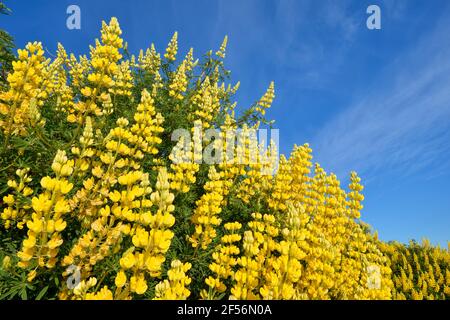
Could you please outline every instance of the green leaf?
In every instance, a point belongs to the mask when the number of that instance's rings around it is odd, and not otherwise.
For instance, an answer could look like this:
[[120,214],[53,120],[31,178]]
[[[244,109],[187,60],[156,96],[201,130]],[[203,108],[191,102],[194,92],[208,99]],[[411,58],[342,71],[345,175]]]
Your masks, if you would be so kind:
[[21,292],[21,296],[22,300],[27,300],[27,293],[25,287]]
[[0,300],[3,300],[7,297],[12,294],[11,291],[9,291],[5,293],[0,296]]
[[36,300],[39,300],[44,296],[48,289],[48,286],[45,287],[41,290],[36,298]]

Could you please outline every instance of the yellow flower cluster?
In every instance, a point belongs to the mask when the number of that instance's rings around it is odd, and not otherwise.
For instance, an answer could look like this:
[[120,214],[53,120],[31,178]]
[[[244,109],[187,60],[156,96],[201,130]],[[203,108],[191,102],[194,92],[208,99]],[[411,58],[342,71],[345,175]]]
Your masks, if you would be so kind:
[[191,282],[191,278],[186,275],[187,271],[189,271],[192,267],[191,263],[187,263],[183,264],[180,260],[175,260],[171,262],[171,268],[167,271],[168,280],[165,280],[158,283],[155,288],[155,300],[186,300],[190,296],[190,292],[187,287]]
[[234,275],[234,285],[229,292],[231,292],[230,299],[247,299],[252,300],[257,299],[258,295],[254,294],[259,282],[258,275],[259,277],[259,266],[258,261],[254,259],[255,256],[258,252],[258,243],[256,242],[252,231],[248,230],[244,232],[243,243],[244,254],[238,258],[238,264],[239,268]]
[[202,121],[203,126],[207,129],[212,125],[212,121],[217,115],[219,111],[220,107],[219,90],[216,83],[211,83],[210,79],[207,77],[203,83],[200,88],[192,98],[192,112],[189,117],[193,120],[198,120]]
[[195,230],[193,235],[188,238],[194,248],[201,247],[202,249],[206,249],[216,236],[216,227],[220,225],[222,220],[219,216],[222,210],[221,205],[223,199],[225,188],[222,172],[218,172],[213,165],[209,169],[208,175],[209,181],[205,184],[204,188],[206,192],[196,203],[196,207],[192,216],[191,220],[195,225]]
[[293,180],[292,189],[292,199],[306,205],[308,204],[308,184],[310,180],[309,174],[311,173],[311,169],[312,150],[307,142],[305,145],[299,146],[295,145],[292,152],[292,156],[290,160],[292,169],[292,182]]
[[350,200],[349,202],[349,206],[350,210],[349,215],[354,218],[360,218],[360,209],[361,211],[363,207],[360,202],[364,200],[364,196],[359,192],[363,190],[363,186],[358,183],[362,180],[357,176],[356,172],[351,172],[351,182],[349,186],[349,187],[351,191],[348,195]]
[[410,242],[408,246],[397,242],[380,244],[383,252],[389,256],[391,266],[393,273],[393,282],[394,286],[393,295],[393,299],[403,300],[407,299],[420,300],[425,300],[450,299],[450,247],[446,249],[431,246],[428,240],[424,240],[422,244]]
[[[144,90],[139,104],[134,115],[134,122],[128,130],[129,121],[121,117],[117,121],[117,125],[103,141],[104,150],[98,150],[93,146],[94,138],[89,117],[86,118],[86,128],[80,139],[80,147],[71,150],[79,157],[80,165],[76,167],[91,175],[83,181],[83,188],[78,191],[71,202],[71,206],[79,209],[81,214],[77,217],[89,229],[72,248],[70,252],[64,259],[62,265],[67,266],[74,264],[81,268],[81,279],[87,279],[96,264],[112,253],[117,252],[120,248],[120,243],[123,234],[132,234],[136,229],[130,230],[129,223],[141,222],[149,225],[150,214],[139,214],[144,210],[152,206],[152,201],[144,197],[152,192],[149,186],[148,175],[139,170],[139,163],[145,154],[155,154],[159,151],[155,148],[162,140],[156,136],[163,130],[160,126],[163,117],[155,111],[152,98],[148,92]],[[108,199],[112,202],[112,206],[104,205]],[[116,222],[118,219],[127,223]],[[90,172],[86,171],[91,168]]]
[[[190,186],[197,180],[195,176],[199,169],[199,164],[194,162],[195,161],[194,152],[194,145],[202,142],[197,140],[193,142],[189,141],[185,142],[182,136],[173,149],[169,157],[172,162],[170,166],[173,172],[169,173],[170,186],[172,190],[181,192],[186,193],[190,190]],[[187,151],[186,149],[187,144]]]
[[[101,210],[101,217],[92,223],[92,229],[80,237],[76,244],[75,243],[68,255],[63,258],[61,265],[65,267],[75,265],[80,269],[80,278],[87,279],[90,275],[94,266],[106,257],[113,251],[117,251],[119,239],[122,235],[121,231],[123,225],[119,223],[117,226],[112,226],[112,219],[108,219],[110,213],[110,209],[108,206]],[[68,272],[64,272],[63,275],[67,276]]]
[[236,154],[240,164],[232,164],[228,170],[236,176],[243,176],[245,177],[238,185],[236,197],[240,199],[246,204],[250,203],[250,199],[261,193],[267,192],[269,187],[272,183],[271,179],[277,165],[278,156],[276,147],[272,141],[265,151],[262,146],[258,146],[255,136],[250,134],[250,128],[248,126],[244,126],[241,131],[242,143],[236,147]]
[[241,235],[236,232],[242,228],[242,225],[238,222],[225,223],[224,228],[227,233],[221,237],[221,244],[217,247],[215,252],[211,255],[214,261],[208,266],[215,276],[209,276],[205,281],[209,288],[208,291],[204,290],[201,293],[202,298],[207,299],[215,299],[217,294],[225,292],[226,288],[224,281],[233,276],[234,274],[233,268],[237,265],[237,257],[240,252],[240,248],[235,244],[241,240]]
[[[238,265],[230,297],[238,299],[372,299],[385,299],[391,297],[390,267],[387,259],[379,249],[374,237],[355,219],[355,212],[361,208],[359,192],[362,188],[356,175],[352,173],[350,191],[355,193],[348,195],[341,188],[335,174],[327,175],[323,169],[316,165],[314,175],[309,177],[311,162],[310,149],[308,145],[295,147],[289,159],[281,157],[278,172],[260,185],[260,191],[245,199],[258,203],[265,202],[274,214],[253,213],[253,220],[249,224],[249,230],[245,231],[243,241],[244,255],[238,259]],[[377,270],[375,285],[371,285],[374,280],[370,270]]]
[[[281,234],[283,238],[278,244],[270,244],[270,239],[268,245],[268,254],[273,254],[270,249],[278,251],[278,255],[267,260],[267,265],[264,271],[265,284],[261,287],[260,292],[263,299],[288,299],[297,298],[295,287],[299,280],[303,268],[300,262],[306,255],[304,251],[298,246],[305,237],[305,231],[300,228],[306,224],[308,217],[302,214],[303,207],[297,208],[290,204],[284,226],[281,230]],[[268,235],[273,237],[279,230],[272,225],[275,221],[274,217],[264,216],[266,223],[270,223],[266,227]]]
[[286,210],[287,208],[286,202],[290,200],[292,195],[293,195],[292,191],[293,185],[292,181],[293,177],[290,171],[291,167],[290,164],[282,154],[279,163],[279,169],[275,178],[274,185],[269,197],[268,202],[269,207],[274,210]]
[[183,93],[186,91],[187,87],[188,81],[186,73],[186,68],[187,62],[185,59],[178,68],[174,75],[172,82],[169,86],[169,95],[179,100],[181,100],[184,98]]
[[[123,235],[132,235],[136,233],[142,237],[143,231],[139,224],[148,225],[152,223],[152,214],[143,212],[151,207],[153,202],[145,196],[150,195],[151,191],[149,184],[148,175],[139,170],[141,160],[145,154],[156,154],[158,151],[156,147],[162,140],[157,135],[164,130],[160,126],[163,120],[161,115],[156,113],[151,95],[144,90],[139,104],[134,115],[134,123],[128,129],[129,121],[123,118],[117,119],[117,127],[111,130],[109,134],[103,141],[103,149],[96,150],[94,145],[95,139],[89,117],[86,118],[86,127],[80,139],[80,147],[72,148],[72,152],[78,156],[77,163],[77,168],[87,176],[83,183],[83,188],[79,190],[71,201],[71,206],[78,209],[80,213],[78,217],[89,230],[82,235],[62,262],[62,266],[76,265],[81,269],[81,279],[87,279],[90,275],[93,268],[97,263],[120,249],[120,243]],[[132,276],[131,283],[131,289],[140,293],[143,287],[142,281],[137,281]],[[69,292],[65,289],[61,292],[61,297],[67,296]],[[111,205],[105,205],[107,200],[111,201]]]
[[97,292],[94,293],[90,293],[88,292],[85,297],[84,300],[113,300],[113,295],[106,285],[104,287]]
[[91,117],[87,116],[85,122],[85,126],[82,134],[79,140],[80,146],[75,146],[71,148],[72,155],[76,155],[75,166],[76,173],[84,172],[88,170],[90,165],[90,159],[95,155],[95,149],[92,147],[94,143],[94,136]]
[[69,73],[72,87],[80,90],[83,86],[88,74],[90,66],[90,62],[88,58],[84,55],[79,57],[79,61],[72,53],[67,63],[68,63]]
[[228,36],[225,36],[221,45],[219,49],[216,53],[217,56],[223,59],[225,58],[226,48],[228,40]]
[[165,130],[162,126],[164,119],[161,113],[157,113],[154,105],[155,101],[151,94],[149,94],[147,90],[143,89],[141,97],[141,101],[137,108],[137,111],[134,116],[135,123],[131,128],[131,132],[136,135],[142,151],[154,155],[158,153],[157,145],[159,145],[162,141],[159,135]]
[[[52,268],[56,266],[58,252],[58,248],[63,242],[60,233],[66,228],[67,224],[63,218],[70,210],[66,196],[73,187],[72,183],[68,182],[67,177],[71,175],[73,170],[73,160],[68,160],[64,151],[58,151],[53,162],[52,169],[57,177],[53,178],[47,176],[41,179],[41,185],[44,191],[32,199],[32,205],[33,212],[30,219],[26,222],[27,230],[27,237],[22,244],[22,250],[16,254],[20,259],[19,266],[23,268],[34,268],[43,267]],[[30,282],[34,277],[29,277]]]
[[119,66],[117,72],[113,77],[114,85],[113,87],[109,89],[109,92],[115,95],[131,96],[131,90],[133,86],[132,80],[133,79],[130,67],[130,61],[122,61]]
[[188,73],[192,71],[194,67],[198,64],[198,59],[194,61],[194,49],[192,48],[191,47],[187,54],[185,58],[186,64],[186,73]]
[[266,92],[263,96],[258,102],[256,106],[255,110],[263,115],[264,115],[266,111],[271,105],[275,97],[274,84],[273,80],[269,86]]
[[28,204],[25,204],[19,208],[16,203],[22,198],[26,198],[33,194],[33,190],[26,185],[32,181],[32,179],[29,174],[29,168],[25,168],[23,169],[17,169],[15,174],[19,177],[19,181],[13,180],[8,180],[7,184],[9,188],[15,189],[13,190],[15,191],[3,197],[3,202],[7,205],[4,209],[1,214],[1,219],[4,220],[4,225],[5,229],[9,229],[12,223],[17,223],[17,227],[21,230],[29,218],[28,210],[32,207]]
[[[118,61],[123,57],[119,51],[123,45],[123,41],[120,37],[122,32],[116,18],[112,18],[108,25],[103,21],[101,33],[101,42],[96,39],[96,46],[91,48],[90,72],[87,75],[87,81],[82,81],[86,84],[81,89],[81,93],[84,99],[75,103],[68,116],[68,122],[74,122],[83,123],[85,116],[92,114],[98,116],[104,113],[109,114],[111,111],[108,102],[111,99],[108,92],[112,92],[116,94],[128,94],[131,85],[131,81],[129,71],[129,64],[125,62],[122,66],[118,66]],[[74,72],[84,74],[83,66]],[[104,111],[99,104],[103,105],[106,101],[108,107]]]
[[45,91],[41,89],[45,78],[45,69],[48,62],[45,58],[41,42],[35,42],[26,44],[26,49],[18,49],[18,59],[12,63],[13,67],[13,72],[8,75],[9,90],[5,92],[0,93],[0,127],[6,136],[13,135],[26,135],[26,129],[33,121],[33,117],[39,117],[39,110],[35,109],[42,104],[42,98],[45,97]]
[[73,105],[73,92],[72,87],[68,85],[68,81],[67,72],[65,68],[69,63],[69,59],[67,54],[64,48],[61,44],[58,44],[57,55],[55,59],[52,63],[48,65],[47,71],[48,77],[44,81],[43,87],[44,87],[49,96],[55,96],[57,100],[56,105],[57,110],[70,110]]
[[83,280],[74,288],[73,293],[73,300],[113,300],[113,295],[111,291],[105,286],[97,292],[88,292],[97,285],[97,279],[94,277],[90,277],[87,281]]
[[178,49],[178,32],[175,32],[172,37],[169,43],[165,53],[164,56],[169,62],[174,60],[175,62]]
[[[83,182],[83,188],[78,190],[71,202],[72,207],[80,206],[81,216],[85,219],[84,224],[90,225],[95,218],[107,197],[116,202],[123,198],[121,194],[129,194],[124,199],[137,197],[143,194],[137,186],[125,191],[111,190],[116,183],[129,179],[134,182],[142,178],[142,172],[129,175],[127,170],[139,170],[142,159],[148,154],[154,155],[158,153],[157,145],[162,142],[158,135],[164,130],[161,126],[163,119],[160,113],[156,113],[154,106],[154,100],[144,88],[141,98],[134,115],[134,123],[129,127],[128,119],[122,118],[117,119],[117,127],[113,128],[108,135],[102,142],[103,149],[96,151],[91,147],[92,141],[92,130],[87,116],[86,128],[80,141],[80,147],[71,150],[78,156],[77,163],[82,170],[89,174]],[[121,172],[125,173],[120,179]]]
[[157,53],[154,44],[152,43],[150,48],[148,48],[144,54],[143,50],[140,50],[138,57],[138,67],[148,72],[149,74],[154,75],[157,73],[160,67],[161,63],[161,58],[159,53]]
[[278,236],[279,231],[275,224],[276,220],[274,216],[269,214],[253,213],[252,216],[253,220],[248,223],[249,230],[244,233],[244,240],[243,245],[245,256],[241,256],[238,260],[239,267],[234,276],[235,282],[231,292],[233,299],[255,299],[259,297],[259,290],[264,298],[274,298],[267,292],[273,288],[278,291],[276,272],[279,268],[277,264],[277,258],[273,254],[276,250],[280,251],[280,245],[273,239]]
[[[158,208],[155,215],[148,211],[140,213],[139,218],[140,225],[135,226],[135,231],[132,231],[132,242],[134,246],[129,248],[123,255],[119,262],[122,269],[117,275],[115,281],[116,287],[121,288],[127,286],[125,289],[138,294],[144,294],[148,288],[145,274],[147,273],[152,277],[158,277],[161,273],[161,266],[165,259],[165,254],[169,248],[174,234],[169,228],[174,225],[175,219],[172,213],[175,209],[172,203],[174,199],[174,195],[170,192],[170,188],[167,171],[164,167],[159,172],[156,184],[156,191],[152,193],[150,198],[152,203],[156,204]],[[131,273],[128,287],[127,282],[128,280],[127,273]]]

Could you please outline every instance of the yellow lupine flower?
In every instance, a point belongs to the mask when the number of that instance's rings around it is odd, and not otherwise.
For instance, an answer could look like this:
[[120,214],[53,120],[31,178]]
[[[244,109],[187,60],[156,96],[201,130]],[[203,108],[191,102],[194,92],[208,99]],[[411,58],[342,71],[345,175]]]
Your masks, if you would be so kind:
[[219,50],[216,53],[217,56],[223,59],[225,58],[225,53],[228,40],[228,36],[225,36]]
[[155,300],[166,299],[176,300],[187,299],[190,295],[190,291],[188,287],[191,282],[191,278],[185,274],[190,270],[192,265],[189,263],[183,263],[179,260],[174,260],[171,262],[171,266],[167,273],[168,279],[162,281],[157,284],[155,288]]
[[120,264],[123,268],[128,269],[132,268],[136,262],[135,257],[133,253],[129,252],[124,257],[120,259]]
[[178,32],[175,32],[172,37],[169,43],[165,53],[164,56],[168,61],[175,61],[177,52],[178,50],[178,41],[177,43],[178,37]]
[[[26,50],[18,49],[18,60],[12,62],[13,72],[7,76],[9,87],[9,91],[0,93],[0,127],[7,137],[14,135],[26,135],[26,126],[32,119],[33,115],[30,108],[33,108],[34,118],[40,118],[39,111],[36,107],[42,105],[42,99],[45,94],[41,87],[44,83],[46,63],[41,43],[35,42],[26,44]],[[8,143],[8,138],[4,143]]]
[[115,279],[115,285],[119,288],[123,287],[125,284],[127,279],[125,273],[122,271],[120,271],[117,275]]

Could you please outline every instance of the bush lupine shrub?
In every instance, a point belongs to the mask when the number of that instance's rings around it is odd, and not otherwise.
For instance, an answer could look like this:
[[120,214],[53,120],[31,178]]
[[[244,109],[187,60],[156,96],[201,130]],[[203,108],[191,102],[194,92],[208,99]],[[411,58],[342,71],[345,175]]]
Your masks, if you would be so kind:
[[385,243],[380,244],[382,251],[390,258],[393,274],[394,288],[392,292],[395,299],[404,300],[408,299],[420,300],[425,299],[430,300],[449,299],[450,295],[450,258],[449,251],[438,247],[432,247],[426,239],[421,245],[411,240],[408,246],[395,242],[389,244]]
[[[415,249],[381,242],[360,219],[363,198],[360,178],[352,171],[348,188],[343,188],[337,177],[312,162],[312,151],[308,144],[294,147],[289,157],[281,156],[278,163],[276,146],[272,143],[264,150],[246,138],[243,144],[231,146],[233,155],[240,154],[242,162],[226,156],[220,163],[210,164],[201,161],[201,150],[212,143],[219,150],[229,150],[230,143],[218,144],[203,134],[210,128],[220,129],[220,134],[239,129],[243,134],[273,123],[264,117],[275,96],[274,83],[270,84],[265,94],[238,117],[233,98],[240,84],[229,83],[230,72],[224,67],[227,37],[216,52],[209,51],[198,61],[192,48],[183,59],[179,57],[176,32],[162,56],[153,46],[135,56],[128,54],[117,19],[112,18],[108,25],[103,22],[100,39],[91,47],[89,56],[74,57],[59,44],[55,59],[46,59],[40,42],[30,43],[20,51],[7,78],[7,87],[0,95],[1,160],[0,179],[1,211],[0,252],[0,298],[119,299],[375,299],[449,297],[449,250],[433,249],[424,255],[416,254],[423,268],[440,271],[432,286],[425,273],[398,275],[413,264]],[[172,141],[171,136],[177,128],[193,132],[192,141]],[[411,290],[415,286],[423,287],[426,280],[429,289]]]

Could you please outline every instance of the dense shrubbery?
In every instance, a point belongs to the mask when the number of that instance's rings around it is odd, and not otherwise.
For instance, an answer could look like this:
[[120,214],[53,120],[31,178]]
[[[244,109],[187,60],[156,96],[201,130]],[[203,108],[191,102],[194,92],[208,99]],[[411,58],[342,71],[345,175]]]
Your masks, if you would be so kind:
[[388,244],[384,243],[380,244],[382,251],[390,258],[393,274],[392,279],[394,283],[393,297],[400,300],[409,299],[419,300],[426,299],[430,300],[445,299],[449,299],[450,295],[450,257],[449,250],[445,250],[438,247],[432,247],[429,242],[425,240],[421,245],[411,241],[408,247],[399,243],[392,243]]
[[[359,176],[352,172],[347,191],[334,174],[328,174],[317,164],[313,165],[309,145],[295,146],[289,158],[281,156],[276,173],[272,174],[277,164],[275,145],[265,149],[251,143],[250,133],[261,125],[271,125],[264,115],[275,95],[273,82],[262,98],[237,117],[233,97],[239,85],[229,83],[229,72],[223,65],[227,42],[226,38],[217,52],[209,52],[197,61],[191,48],[183,60],[179,58],[176,32],[162,57],[153,46],[135,57],[126,52],[117,19],[102,25],[101,37],[90,50],[90,56],[74,57],[59,44],[55,60],[45,59],[41,43],[31,43],[20,50],[7,79],[6,89],[0,93],[0,138],[2,142],[0,173],[1,219],[0,242],[0,294],[2,298],[123,299],[137,298],[174,299],[219,299],[372,299],[449,297],[449,250],[383,243],[359,220],[363,197]],[[208,128],[221,129],[221,136],[228,130],[242,129],[245,144],[232,146],[233,156],[241,156],[241,161],[228,157],[216,164],[202,163],[200,150],[213,143],[215,150],[227,150],[228,145],[214,142],[203,135]],[[181,128],[194,132],[192,141],[172,141],[171,133]]]

